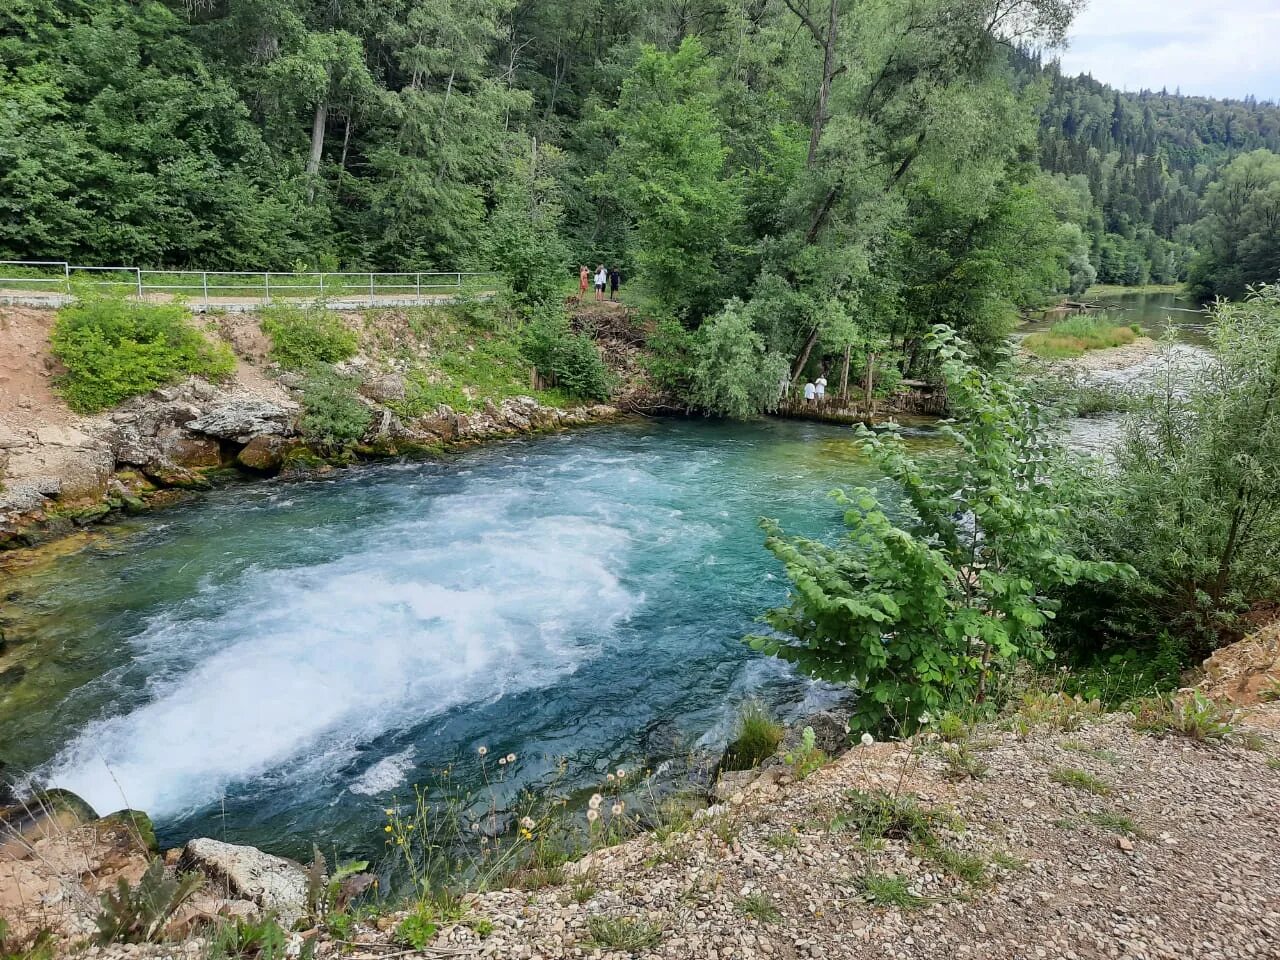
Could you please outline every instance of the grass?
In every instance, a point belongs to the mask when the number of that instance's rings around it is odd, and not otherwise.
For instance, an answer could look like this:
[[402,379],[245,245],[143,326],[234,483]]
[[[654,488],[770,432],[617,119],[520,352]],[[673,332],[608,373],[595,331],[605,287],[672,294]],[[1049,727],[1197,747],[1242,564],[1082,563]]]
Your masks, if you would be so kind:
[[978,885],[986,884],[988,878],[986,861],[982,857],[936,844],[923,848],[922,852],[952,876],[971,884]]
[[1139,335],[1139,330],[1112,320],[1105,315],[1081,314],[1054,323],[1049,331],[1029,335],[1022,342],[1026,350],[1045,359],[1064,359],[1078,357],[1091,350],[1112,348],[1132,343]]
[[863,899],[874,906],[893,907],[905,910],[918,908],[927,903],[927,899],[912,892],[906,879],[897,875],[872,872],[867,872],[857,879],[856,885]]
[[794,849],[799,843],[799,838],[794,832],[786,831],[781,831],[772,834],[766,838],[766,843],[772,848],[779,851]]
[[1087,818],[1090,822],[1099,827],[1120,835],[1137,839],[1146,839],[1150,835],[1128,816],[1108,811],[1088,814]]
[[655,947],[662,940],[662,927],[658,923],[627,917],[609,917],[597,915],[588,918],[589,946],[604,950],[618,950],[628,952],[637,952]]
[[781,914],[771,900],[763,892],[757,892],[740,898],[736,904],[740,912],[763,923],[774,923],[781,919]]
[[967,744],[960,744],[942,749],[941,755],[947,767],[945,776],[950,780],[957,782],[969,779],[980,779],[985,776],[989,769],[989,765],[976,755]]
[[1275,756],[1271,756],[1266,759],[1266,764],[1269,769],[1276,770],[1280,770],[1280,757]]
[[1110,796],[1114,791],[1112,786],[1099,778],[1081,769],[1065,767],[1053,769],[1050,774],[1050,779],[1057,783],[1099,796]]
[[740,709],[735,736],[725,753],[722,769],[733,771],[752,769],[758,766],[776,752],[785,734],[785,728],[758,701],[747,701]]

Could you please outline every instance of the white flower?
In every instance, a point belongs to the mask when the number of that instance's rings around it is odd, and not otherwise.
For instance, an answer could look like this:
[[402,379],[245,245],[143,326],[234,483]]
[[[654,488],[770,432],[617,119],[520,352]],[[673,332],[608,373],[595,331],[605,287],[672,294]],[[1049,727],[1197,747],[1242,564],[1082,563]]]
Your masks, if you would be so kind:
[[613,782],[615,779],[615,775],[612,773],[608,773],[606,778],[608,782]]
[[621,801],[617,801],[611,808],[611,813],[616,816],[622,814],[624,809],[624,803]]
[[532,817],[526,816],[520,821],[521,826],[528,830],[532,830],[536,824]]
[[487,755],[488,751],[487,746],[480,746],[477,751],[479,756],[483,757]]
[[868,732],[864,732],[861,737],[860,740],[862,746],[871,746],[875,741],[874,737]]
[[624,769],[620,767],[616,772],[616,776],[618,780],[622,780],[627,775]]
[[481,826],[479,822],[473,822],[470,827],[471,831],[474,833],[479,833],[481,829]]
[[593,808],[587,811],[586,817],[589,822],[595,822],[599,817],[599,811]]
[[923,726],[932,723],[932,718],[929,713],[925,712],[919,716],[919,724]]
[[516,759],[516,755],[513,753],[509,753],[505,758],[507,763],[514,763]]
[[589,809],[597,810],[603,802],[603,797],[598,793],[592,795],[588,802]]
[[506,765],[507,761],[508,760],[504,757],[499,757],[498,761],[499,766]]

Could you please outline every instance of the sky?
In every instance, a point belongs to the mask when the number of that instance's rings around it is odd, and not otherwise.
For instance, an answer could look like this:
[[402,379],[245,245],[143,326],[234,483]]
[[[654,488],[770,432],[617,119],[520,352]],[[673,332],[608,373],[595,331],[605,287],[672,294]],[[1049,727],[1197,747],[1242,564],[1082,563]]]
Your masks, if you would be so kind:
[[1171,92],[1180,87],[1184,94],[1237,98],[1252,94],[1261,100],[1280,100],[1280,0],[1090,0],[1089,7],[1077,18],[1068,50],[1060,55],[1065,74],[1089,73],[1099,80],[1129,91],[1168,88]]

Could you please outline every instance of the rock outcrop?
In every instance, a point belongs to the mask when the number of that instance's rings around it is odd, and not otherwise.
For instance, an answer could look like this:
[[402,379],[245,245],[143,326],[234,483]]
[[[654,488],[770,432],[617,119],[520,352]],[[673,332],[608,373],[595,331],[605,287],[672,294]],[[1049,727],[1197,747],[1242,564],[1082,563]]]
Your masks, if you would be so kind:
[[265,853],[253,847],[230,844],[207,838],[199,838],[189,841],[181,855],[180,866],[186,869],[198,869],[217,883],[221,883],[231,898],[251,901],[266,911],[275,912],[283,926],[288,930],[306,910],[308,881],[305,869],[297,863]]

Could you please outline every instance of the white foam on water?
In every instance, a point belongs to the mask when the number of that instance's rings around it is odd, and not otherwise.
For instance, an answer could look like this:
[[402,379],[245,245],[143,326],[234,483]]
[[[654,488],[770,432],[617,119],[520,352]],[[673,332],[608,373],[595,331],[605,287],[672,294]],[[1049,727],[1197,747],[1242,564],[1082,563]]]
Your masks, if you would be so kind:
[[[630,615],[638,601],[614,577],[630,539],[628,532],[593,516],[535,514],[518,490],[507,488],[413,503],[418,517],[363,532],[346,557],[293,569],[251,568],[230,585],[202,584],[200,618],[185,604],[160,612],[133,641],[136,656],[154,677],[146,701],[128,712],[99,719],[82,730],[39,775],[48,784],[72,790],[100,811],[129,806],[166,818],[216,803],[229,789],[292,763],[313,776],[334,776],[359,745],[457,707],[551,684],[597,653],[616,625]],[[401,754],[374,765],[351,788],[376,792],[408,769],[413,757]]]
[[410,747],[405,750],[382,759],[371,766],[348,787],[351,793],[367,796],[375,796],[392,790],[403,783],[413,766],[416,755],[416,748]]

